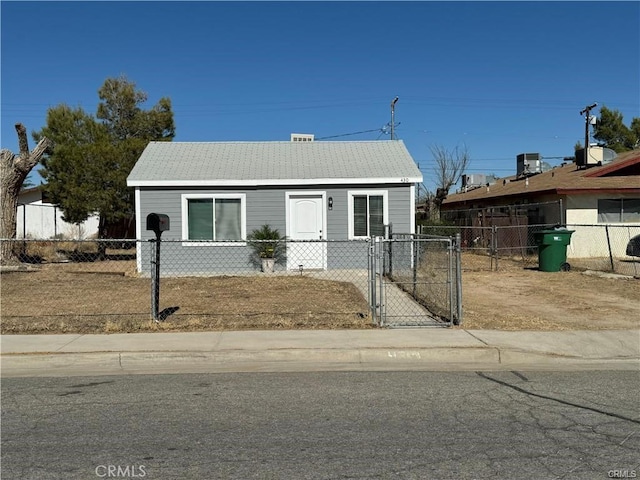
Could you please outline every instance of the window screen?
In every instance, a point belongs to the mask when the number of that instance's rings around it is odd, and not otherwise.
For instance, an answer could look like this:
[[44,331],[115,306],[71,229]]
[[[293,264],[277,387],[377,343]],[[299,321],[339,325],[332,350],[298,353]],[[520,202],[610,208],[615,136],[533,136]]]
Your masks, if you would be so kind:
[[640,199],[624,199],[623,201],[622,222],[627,223],[640,223]]
[[640,223],[640,199],[600,199],[598,202],[598,223]]
[[241,206],[240,199],[215,199],[215,240],[241,240]]
[[354,237],[363,237],[384,236],[384,203],[382,195],[355,195],[353,198],[353,213]]
[[188,225],[189,239],[194,240],[213,240],[213,199],[188,199]]
[[367,196],[354,196],[354,236],[364,237],[368,235],[367,205]]
[[188,199],[188,238],[191,240],[212,240],[216,241],[233,240],[241,240],[241,200],[235,198],[231,199],[225,198],[205,198],[201,199]]
[[370,232],[370,236],[384,236],[383,211],[383,196],[369,196],[369,210]]

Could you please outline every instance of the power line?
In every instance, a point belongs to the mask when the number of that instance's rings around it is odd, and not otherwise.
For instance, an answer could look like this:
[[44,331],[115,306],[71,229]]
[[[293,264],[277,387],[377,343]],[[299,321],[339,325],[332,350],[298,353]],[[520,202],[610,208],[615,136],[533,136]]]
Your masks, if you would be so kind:
[[357,132],[341,134],[316,138],[316,140],[322,140],[341,137],[355,135],[364,134],[362,133],[380,132],[385,133],[383,129],[382,128],[378,128],[376,129],[366,130]]

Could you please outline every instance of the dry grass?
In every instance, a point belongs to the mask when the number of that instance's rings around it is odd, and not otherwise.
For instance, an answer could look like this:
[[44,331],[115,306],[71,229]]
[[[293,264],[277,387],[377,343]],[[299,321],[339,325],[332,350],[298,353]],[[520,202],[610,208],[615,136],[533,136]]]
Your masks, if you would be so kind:
[[[108,262],[52,263],[40,265],[32,271],[4,272],[1,277],[0,330],[2,334],[33,333],[102,333],[168,331],[196,331],[262,329],[359,329],[372,328],[367,301],[353,283],[318,279],[305,275],[270,275],[181,278],[162,278],[160,308],[166,312],[177,309],[158,324],[150,318],[151,295],[149,278],[138,278],[134,262],[121,254]],[[500,260],[499,271],[489,271],[489,258],[475,255],[463,255],[463,329],[537,330],[602,329],[640,328],[640,281],[592,277],[577,271],[549,273],[537,271],[534,266],[524,267],[522,263]]]
[[132,261],[109,262],[108,269],[103,262],[76,264],[46,264],[34,271],[2,273],[1,333],[102,333],[160,331],[195,331],[261,329],[317,329],[372,328],[367,301],[352,283],[316,279],[305,276],[281,276],[164,278],[161,282],[160,307],[164,313],[173,312],[158,324],[150,318],[151,293],[149,278],[138,278],[135,274],[135,265]]

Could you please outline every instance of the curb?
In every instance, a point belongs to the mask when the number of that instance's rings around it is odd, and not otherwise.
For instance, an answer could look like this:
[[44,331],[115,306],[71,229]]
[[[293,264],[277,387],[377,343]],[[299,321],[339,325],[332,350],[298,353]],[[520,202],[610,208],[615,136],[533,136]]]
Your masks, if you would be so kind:
[[558,367],[576,369],[638,369],[640,360],[636,357],[591,358],[560,356],[556,355],[489,347],[448,347],[399,349],[377,348],[343,349],[281,349],[257,351],[233,350],[214,352],[164,351],[13,354],[2,355],[2,377],[36,376],[41,377],[61,376],[182,373],[268,372],[323,371],[429,370],[532,369]]
[[439,348],[391,349],[383,348],[341,349],[279,349],[258,351],[232,350],[213,352],[172,351],[68,353],[12,354],[2,355],[2,377],[29,376],[49,376],[113,374],[228,372],[265,372],[353,370],[392,370],[437,369],[447,365],[499,365],[499,351],[492,347],[482,348]]

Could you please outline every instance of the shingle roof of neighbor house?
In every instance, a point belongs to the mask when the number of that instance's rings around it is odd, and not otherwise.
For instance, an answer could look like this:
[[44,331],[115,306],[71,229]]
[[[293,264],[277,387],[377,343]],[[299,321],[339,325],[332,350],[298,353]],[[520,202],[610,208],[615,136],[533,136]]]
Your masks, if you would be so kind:
[[129,186],[238,186],[303,184],[391,183],[414,183],[422,181],[422,175],[402,141],[388,141],[330,142],[317,141],[313,142],[150,142],[129,174],[127,182]]
[[524,176],[519,179],[514,176],[501,178],[488,187],[481,187],[465,192],[450,194],[443,204],[450,207],[463,202],[478,201],[508,197],[521,197],[525,195],[558,194],[584,194],[601,192],[634,193],[640,194],[640,150],[632,150],[618,155],[611,163],[600,166],[595,166],[585,169],[578,169],[574,163],[564,164],[545,172],[529,176],[527,183]]

